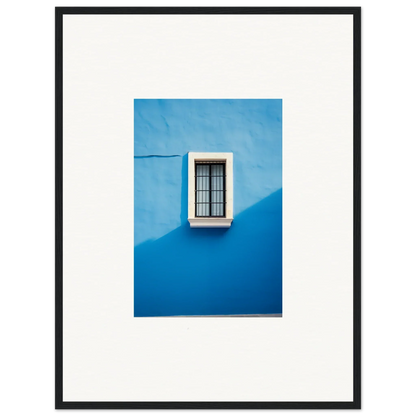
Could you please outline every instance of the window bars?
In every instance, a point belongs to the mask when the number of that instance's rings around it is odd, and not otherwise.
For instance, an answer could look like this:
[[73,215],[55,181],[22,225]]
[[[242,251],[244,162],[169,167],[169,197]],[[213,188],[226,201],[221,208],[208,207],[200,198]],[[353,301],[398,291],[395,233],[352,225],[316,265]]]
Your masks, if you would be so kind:
[[225,191],[225,163],[207,162],[201,163],[199,162],[195,164],[195,191],[196,195],[195,202],[195,217],[225,217]]

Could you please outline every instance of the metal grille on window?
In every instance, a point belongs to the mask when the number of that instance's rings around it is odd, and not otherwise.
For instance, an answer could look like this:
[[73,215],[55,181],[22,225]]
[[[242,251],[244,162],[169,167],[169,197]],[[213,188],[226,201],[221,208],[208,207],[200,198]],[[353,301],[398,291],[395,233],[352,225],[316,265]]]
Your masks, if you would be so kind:
[[196,199],[196,217],[225,217],[225,163],[204,163],[196,163]]

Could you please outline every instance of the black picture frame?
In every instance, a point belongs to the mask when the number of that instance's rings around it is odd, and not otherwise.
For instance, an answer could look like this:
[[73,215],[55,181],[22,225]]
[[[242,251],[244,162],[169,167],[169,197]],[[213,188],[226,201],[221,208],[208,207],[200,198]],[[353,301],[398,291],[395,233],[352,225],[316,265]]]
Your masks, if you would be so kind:
[[[55,12],[55,143],[55,230],[55,391],[55,409],[61,409],[361,409],[361,403],[361,7],[356,7],[56,7]],[[93,15],[112,14],[233,14],[320,14],[347,14],[353,17],[353,141],[353,257],[353,350],[353,401],[347,402],[238,402],[233,401],[213,402],[185,402],[181,401],[163,402],[100,402],[88,401],[78,402],[64,401],[63,396],[63,225],[63,17],[70,14],[89,14]]]

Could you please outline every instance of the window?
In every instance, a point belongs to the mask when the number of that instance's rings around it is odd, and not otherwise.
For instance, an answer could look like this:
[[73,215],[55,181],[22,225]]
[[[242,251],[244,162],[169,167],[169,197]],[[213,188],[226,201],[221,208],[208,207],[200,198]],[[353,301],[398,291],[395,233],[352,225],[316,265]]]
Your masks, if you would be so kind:
[[196,194],[195,209],[195,217],[225,217],[225,163],[203,162],[196,162],[195,167]]
[[206,153],[188,152],[188,220],[192,228],[226,228],[230,227],[233,220],[233,153]]

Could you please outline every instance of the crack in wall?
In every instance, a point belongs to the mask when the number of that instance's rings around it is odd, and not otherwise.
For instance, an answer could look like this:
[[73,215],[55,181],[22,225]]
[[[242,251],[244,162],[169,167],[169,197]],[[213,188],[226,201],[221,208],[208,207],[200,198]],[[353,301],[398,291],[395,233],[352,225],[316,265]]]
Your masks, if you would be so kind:
[[134,158],[154,158],[152,157],[166,158],[177,157],[181,157],[181,155],[150,155],[136,156],[135,154]]

